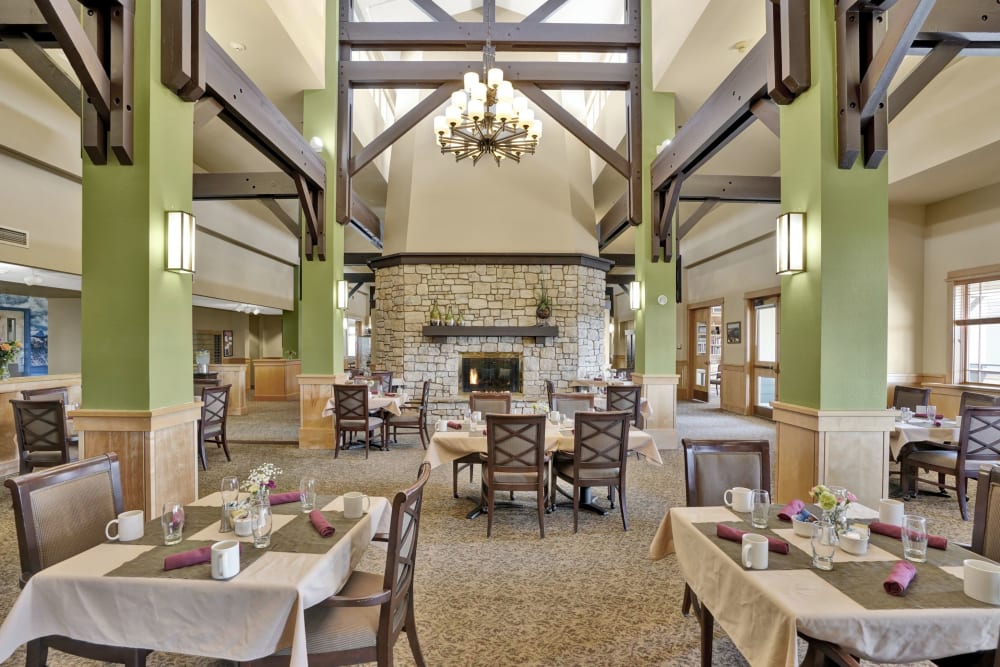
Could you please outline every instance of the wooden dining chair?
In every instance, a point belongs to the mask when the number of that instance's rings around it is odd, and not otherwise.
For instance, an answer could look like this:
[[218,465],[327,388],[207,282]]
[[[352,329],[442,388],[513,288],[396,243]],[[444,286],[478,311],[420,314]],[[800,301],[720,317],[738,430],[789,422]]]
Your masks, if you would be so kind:
[[547,463],[549,459],[545,452],[545,415],[486,414],[487,452],[485,456],[479,454],[484,464],[483,481],[486,495],[487,517],[487,536],[491,538],[496,491],[521,491],[536,492],[540,536],[544,539],[544,518],[548,484]]
[[[124,510],[117,454],[110,453],[9,479],[4,482],[12,496],[21,570],[20,584],[22,589],[35,573],[104,542],[106,524]],[[123,664],[135,667],[144,666],[150,650],[99,645],[60,636],[46,636],[28,642],[26,662],[28,666],[44,667],[50,648],[89,659]]]
[[638,428],[643,428],[644,420],[640,410],[642,386],[608,385],[606,389],[606,411],[628,411],[630,415],[630,422]]
[[369,372],[369,377],[379,383],[382,393],[388,393],[392,391],[392,387],[393,371],[375,371],[373,370]]
[[[955,449],[933,449],[914,451],[901,461],[903,491],[915,493],[920,482],[956,490],[962,520],[968,521],[967,498],[967,480],[975,478],[982,463],[1000,463],[1000,407],[968,407],[962,417],[959,441]],[[949,486],[939,477],[937,482],[920,479],[918,468],[955,477],[955,486]]]
[[[470,412],[479,411],[484,415],[491,414],[509,414],[511,410],[511,394],[507,392],[486,392],[472,391],[469,396],[469,404]],[[473,473],[474,467],[482,463],[479,453],[471,453],[453,460],[453,496],[458,499],[458,476],[462,469],[469,468],[470,484],[473,480]]]
[[967,407],[996,407],[1000,406],[1000,396],[996,396],[973,392],[962,392],[960,400],[959,417],[963,416]]
[[[21,390],[22,400],[29,400],[42,401],[49,400],[61,400],[65,406],[69,406],[69,399],[70,393],[68,387],[59,386],[61,387],[54,387],[26,390]],[[73,433],[70,424],[70,420],[67,416],[66,425],[67,439],[71,447],[79,445],[78,436]]]
[[578,531],[578,514],[582,488],[599,486],[617,489],[624,531],[628,529],[628,520],[625,488],[628,436],[630,413],[626,411],[614,412],[580,412],[576,414],[574,429],[574,448],[571,458],[556,458],[553,472],[554,476],[551,487],[551,506],[555,506],[557,491],[561,492],[556,482],[561,479],[572,484],[574,534]]
[[592,393],[559,393],[553,394],[550,402],[551,410],[556,411],[571,419],[574,418],[577,412],[593,412],[596,395]]
[[[420,667],[425,665],[418,639],[415,620],[413,586],[424,488],[430,473],[430,463],[421,464],[416,484],[393,497],[389,533],[375,535],[374,541],[388,542],[384,573],[378,574],[355,570],[339,593],[305,611],[306,641],[309,665],[349,665],[374,662],[380,667],[393,666],[393,648],[401,632],[406,633],[415,664]],[[254,667],[268,667],[289,665],[290,648],[274,655],[247,663]]]
[[365,459],[369,457],[371,435],[375,430],[380,430],[383,446],[385,442],[384,422],[381,418],[371,416],[368,407],[368,401],[369,395],[367,386],[362,384],[350,384],[346,385],[334,384],[335,410],[335,436],[334,443],[335,458],[339,457],[340,448],[346,448],[348,434],[359,432],[364,433]]
[[1000,464],[981,464],[978,473],[976,502],[971,550],[994,561],[1000,561]]
[[419,401],[404,405],[402,415],[394,415],[387,413],[387,428],[391,429],[393,441],[398,439],[398,429],[404,429],[417,430],[422,446],[426,450],[428,446],[427,421],[430,381],[424,380]]
[[227,431],[228,402],[231,385],[203,387],[201,395],[202,399],[201,416],[198,426],[199,453],[203,469],[207,471],[207,460],[205,444],[208,440],[214,441],[224,451],[227,461],[232,461],[228,446]]
[[[700,440],[684,438],[682,442],[684,453],[686,489],[686,503],[690,507],[723,505],[723,495],[726,490],[737,486],[770,491],[770,443],[766,440]],[[686,582],[682,604],[682,614],[687,616],[693,609],[701,627],[701,665],[711,667],[712,643],[714,628],[714,616],[700,601]]]
[[889,408],[902,409],[904,406],[914,411],[918,405],[929,405],[931,390],[927,388],[898,385],[894,387],[892,404]]
[[546,379],[544,382],[546,391],[547,403],[551,412],[554,408],[553,397],[555,393],[554,383],[550,380]]
[[52,467],[75,461],[78,457],[78,446],[70,442],[68,437],[64,402],[60,399],[54,400],[11,400],[10,404],[13,411],[15,432],[19,456],[19,474],[31,473],[37,467]]

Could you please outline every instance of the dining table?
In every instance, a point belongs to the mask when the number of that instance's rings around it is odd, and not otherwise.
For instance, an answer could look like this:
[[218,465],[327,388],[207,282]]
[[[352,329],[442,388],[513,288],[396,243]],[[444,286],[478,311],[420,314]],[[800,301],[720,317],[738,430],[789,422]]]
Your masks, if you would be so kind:
[[898,461],[899,454],[906,443],[921,442],[931,442],[945,445],[958,442],[960,434],[960,423],[950,419],[934,420],[911,418],[908,422],[900,421],[895,422],[895,428],[890,437],[890,448],[891,460]]
[[[408,395],[404,393],[391,392],[393,393],[369,394],[368,401],[368,407],[370,414],[382,410],[397,416],[402,415],[402,407],[408,400]],[[324,417],[328,417],[336,415],[336,401],[334,397],[330,397],[327,401],[324,408],[320,414]]]
[[[902,597],[888,594],[882,584],[902,555],[901,541],[872,532],[867,553],[859,556],[837,549],[830,572],[812,568],[810,538],[796,536],[791,524],[776,518],[781,506],[773,506],[767,529],[751,528],[749,513],[738,513],[726,507],[671,507],[665,515],[648,553],[655,560],[675,554],[685,581],[751,665],[793,667],[801,662],[797,636],[828,642],[862,658],[876,662],[910,662],[996,649],[1000,623],[1000,607],[973,600],[963,592],[963,561],[969,558],[990,560],[949,542],[946,549],[927,548],[927,562],[914,564],[917,574]],[[717,537],[717,524],[724,524],[788,542],[789,554],[770,552],[766,570],[747,570],[741,565],[741,544]],[[866,523],[877,518],[877,512],[855,502],[848,507],[848,517],[854,522]]]
[[[51,635],[65,636],[97,644],[145,649],[242,662],[266,656],[290,646],[292,666],[308,666],[304,610],[339,592],[360,561],[375,533],[388,531],[391,511],[388,499],[372,496],[369,510],[358,520],[343,517],[343,497],[318,497],[316,506],[336,531],[331,537],[321,537],[297,502],[273,506],[273,529],[269,548],[254,549],[251,537],[236,537],[234,532],[220,533],[221,497],[217,491],[185,507],[184,541],[174,546],[164,546],[159,516],[145,524],[143,538],[130,542],[104,542],[35,573],[27,582],[0,628],[0,660],[6,660],[18,647],[35,638]],[[240,572],[228,580],[214,580],[208,562],[164,571],[164,557],[233,538],[242,542]]]

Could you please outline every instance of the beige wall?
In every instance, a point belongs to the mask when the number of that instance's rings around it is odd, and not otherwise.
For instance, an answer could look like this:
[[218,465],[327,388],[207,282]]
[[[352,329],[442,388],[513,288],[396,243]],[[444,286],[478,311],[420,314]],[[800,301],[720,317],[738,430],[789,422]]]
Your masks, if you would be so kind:
[[[282,320],[280,316],[269,316],[264,315],[255,317],[256,321],[255,333],[260,357],[283,357],[282,338]],[[254,324],[252,319],[250,328],[254,329]]]
[[200,331],[221,332],[225,330],[233,330],[233,357],[248,357],[249,335],[249,314],[204,307],[193,307],[193,331]]
[[77,298],[48,298],[48,333],[49,337],[48,368],[49,374],[79,373],[81,369],[81,300]]
[[924,296],[923,292],[925,207],[912,205],[894,205],[889,208],[889,278],[887,360],[887,370],[889,374],[919,374],[922,369]]

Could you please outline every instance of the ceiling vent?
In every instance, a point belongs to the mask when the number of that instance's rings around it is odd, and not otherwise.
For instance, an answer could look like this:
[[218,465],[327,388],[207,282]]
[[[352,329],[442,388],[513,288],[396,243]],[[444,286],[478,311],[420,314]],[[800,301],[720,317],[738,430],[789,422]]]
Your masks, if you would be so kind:
[[28,238],[28,232],[11,228],[0,226],[0,243],[26,248],[29,247]]

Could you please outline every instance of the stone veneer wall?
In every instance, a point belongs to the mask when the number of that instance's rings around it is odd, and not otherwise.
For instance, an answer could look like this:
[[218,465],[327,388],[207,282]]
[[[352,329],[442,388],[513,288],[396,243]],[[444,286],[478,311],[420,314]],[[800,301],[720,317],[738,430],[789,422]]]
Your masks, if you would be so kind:
[[[551,379],[558,391],[567,391],[570,379],[599,376],[608,358],[603,346],[605,271],[581,265],[531,265],[404,264],[375,269],[375,310],[373,314],[372,367],[401,372],[413,392],[421,380],[429,379],[432,383],[431,400],[441,408],[468,402],[465,396],[458,393],[459,357],[461,352],[520,352],[523,356],[523,396],[514,396],[518,405],[546,399],[544,380]],[[455,313],[460,309],[467,326],[536,326],[535,306],[538,292],[544,287],[554,303],[548,325],[559,326],[559,337],[537,340],[533,337],[480,337],[472,335],[442,338],[422,336],[422,327],[429,323],[429,313],[435,300],[443,317],[449,304]]]

